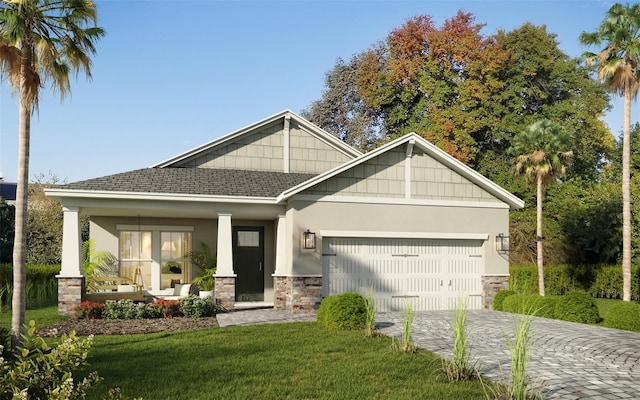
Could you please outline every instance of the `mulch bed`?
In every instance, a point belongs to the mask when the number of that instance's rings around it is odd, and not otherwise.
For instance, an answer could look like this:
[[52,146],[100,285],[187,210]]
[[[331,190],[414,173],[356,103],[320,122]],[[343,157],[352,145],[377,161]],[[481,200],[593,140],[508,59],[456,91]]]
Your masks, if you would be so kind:
[[92,320],[80,319],[70,319],[57,323],[53,324],[41,329],[37,331],[37,336],[55,337],[75,331],[78,336],[101,335],[139,334],[170,331],[204,329],[219,327],[216,317],[198,318],[193,318],[181,317],[179,318],[143,319],[123,319],[119,320],[111,319],[98,319]]

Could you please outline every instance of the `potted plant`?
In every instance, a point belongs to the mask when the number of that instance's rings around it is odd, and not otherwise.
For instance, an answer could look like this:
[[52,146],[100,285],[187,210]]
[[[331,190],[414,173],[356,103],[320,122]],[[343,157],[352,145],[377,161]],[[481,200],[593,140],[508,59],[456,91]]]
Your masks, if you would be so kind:
[[215,276],[217,264],[216,255],[212,254],[210,247],[201,241],[201,251],[192,251],[187,254],[187,256],[191,263],[201,269],[202,275],[197,277],[192,280],[192,283],[198,286],[200,290],[200,297],[212,297],[215,287]]

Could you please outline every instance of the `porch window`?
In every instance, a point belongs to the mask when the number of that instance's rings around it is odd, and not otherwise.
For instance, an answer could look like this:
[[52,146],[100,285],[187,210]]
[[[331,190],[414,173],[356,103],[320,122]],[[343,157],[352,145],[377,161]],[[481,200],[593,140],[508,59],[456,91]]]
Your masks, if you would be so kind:
[[151,267],[152,259],[151,252],[152,236],[150,231],[124,231],[120,233],[120,275],[129,278],[136,284],[147,289],[151,284]]
[[187,255],[191,248],[191,232],[161,232],[160,238],[161,256],[161,289],[172,287],[177,283],[185,283],[190,281],[189,266]]

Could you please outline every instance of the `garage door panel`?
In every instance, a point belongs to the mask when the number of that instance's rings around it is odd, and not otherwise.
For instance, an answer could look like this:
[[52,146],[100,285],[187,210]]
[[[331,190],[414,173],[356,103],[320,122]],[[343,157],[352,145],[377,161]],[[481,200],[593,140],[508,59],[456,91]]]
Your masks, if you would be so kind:
[[351,291],[366,295],[371,287],[374,287],[374,298],[378,311],[404,310],[405,302],[409,301],[418,310],[452,309],[456,307],[462,293],[466,297],[473,295],[477,298],[467,300],[469,308],[481,308],[481,299],[477,295],[481,293],[482,241],[478,240],[396,239],[372,238],[324,238],[323,243],[323,254],[324,294],[328,295]]

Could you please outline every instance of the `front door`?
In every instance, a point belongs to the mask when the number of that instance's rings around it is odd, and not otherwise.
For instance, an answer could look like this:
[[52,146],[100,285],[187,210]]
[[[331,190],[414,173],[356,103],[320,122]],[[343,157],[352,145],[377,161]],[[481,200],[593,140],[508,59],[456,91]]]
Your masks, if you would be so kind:
[[264,228],[260,227],[233,227],[233,255],[234,263],[233,267],[236,274],[236,301],[264,301]]

